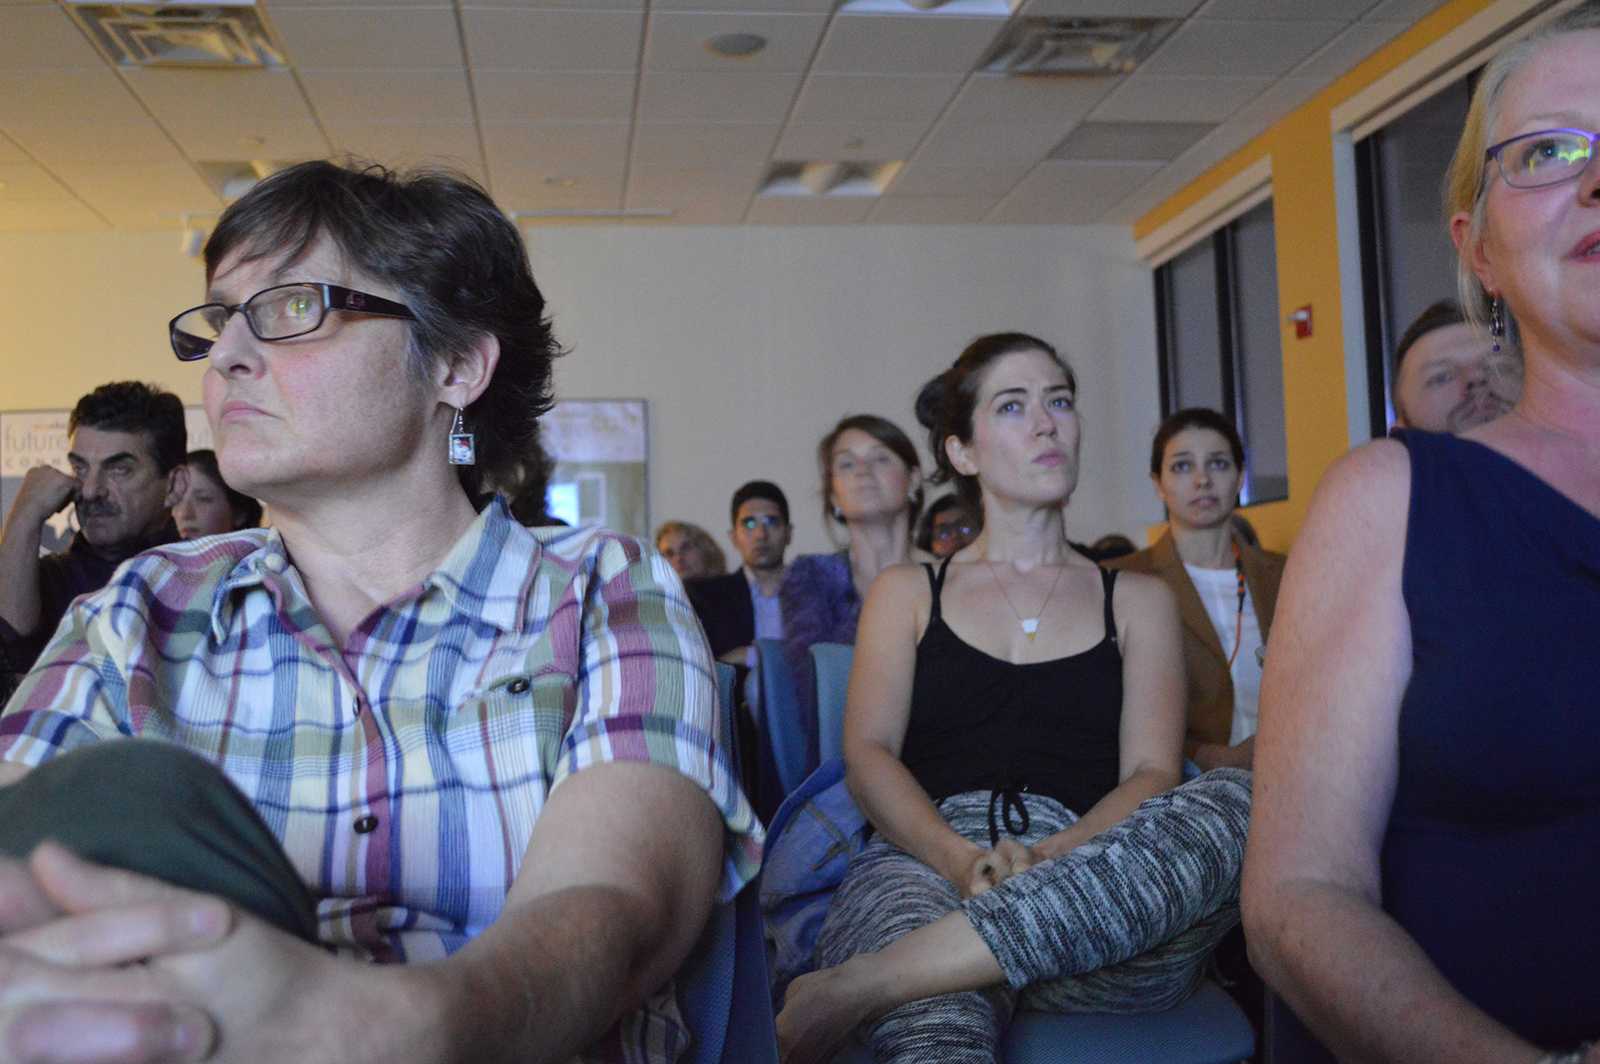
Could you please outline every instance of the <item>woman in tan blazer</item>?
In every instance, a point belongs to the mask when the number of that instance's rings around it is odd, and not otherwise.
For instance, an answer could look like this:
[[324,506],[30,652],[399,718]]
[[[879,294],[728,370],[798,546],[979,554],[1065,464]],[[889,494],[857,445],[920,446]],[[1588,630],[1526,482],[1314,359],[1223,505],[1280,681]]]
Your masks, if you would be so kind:
[[1157,430],[1151,450],[1151,478],[1169,514],[1169,529],[1147,550],[1107,563],[1108,567],[1158,575],[1174,590],[1182,622],[1187,688],[1186,754],[1204,771],[1221,766],[1251,768],[1261,667],[1257,650],[1266,644],[1286,557],[1259,549],[1240,535],[1233,520],[1243,467],[1243,444],[1233,424],[1217,411],[1191,407],[1170,415]]

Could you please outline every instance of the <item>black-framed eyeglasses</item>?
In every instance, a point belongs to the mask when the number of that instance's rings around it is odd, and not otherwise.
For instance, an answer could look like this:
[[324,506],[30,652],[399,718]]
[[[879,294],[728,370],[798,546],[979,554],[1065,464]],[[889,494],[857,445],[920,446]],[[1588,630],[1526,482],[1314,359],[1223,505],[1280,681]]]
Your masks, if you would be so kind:
[[1486,149],[1486,159],[1495,161],[1503,178],[1509,186],[1522,189],[1545,187],[1571,180],[1583,172],[1593,158],[1600,133],[1574,128],[1559,128],[1520,135]]
[[740,526],[747,531],[753,531],[758,527],[763,526],[770,530],[776,530],[787,523],[785,518],[778,514],[763,514],[759,515],[749,515],[742,518],[738,522]]
[[253,335],[260,341],[285,340],[308,334],[321,328],[330,309],[414,320],[416,315],[406,306],[377,296],[336,285],[317,282],[296,282],[263,289],[239,304],[206,303],[186,310],[169,321],[169,336],[175,356],[183,362],[204,359],[233,314],[241,311]]

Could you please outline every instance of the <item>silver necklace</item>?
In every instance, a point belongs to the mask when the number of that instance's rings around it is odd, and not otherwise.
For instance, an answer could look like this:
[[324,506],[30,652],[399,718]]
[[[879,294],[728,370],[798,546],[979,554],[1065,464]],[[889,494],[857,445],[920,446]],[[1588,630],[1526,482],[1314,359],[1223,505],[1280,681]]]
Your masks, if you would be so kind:
[[1036,616],[1024,618],[1010,599],[990,560],[985,559],[985,563],[988,568],[1009,608],[1017,618],[1022,631],[1030,642],[1034,641],[1038,630],[1041,618],[1058,585],[1065,567],[1063,564],[1058,566],[1055,578]]

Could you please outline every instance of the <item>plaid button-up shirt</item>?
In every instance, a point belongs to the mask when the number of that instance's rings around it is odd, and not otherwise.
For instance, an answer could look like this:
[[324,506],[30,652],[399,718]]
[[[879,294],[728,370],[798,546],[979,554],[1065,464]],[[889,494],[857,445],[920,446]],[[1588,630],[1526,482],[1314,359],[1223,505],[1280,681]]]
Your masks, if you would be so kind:
[[[318,617],[276,531],[252,531],[159,548],[127,562],[104,589],[77,601],[0,718],[0,759],[35,765],[82,744],[126,735],[169,739],[213,760],[255,805],[318,898],[321,939],[340,950],[379,960],[426,961],[446,956],[497,918],[550,789],[571,773],[605,761],[644,761],[672,768],[705,789],[725,819],[725,866],[718,896],[729,899],[758,869],[762,830],[723,750],[714,744],[715,684],[708,647],[680,585],[665,561],[630,538],[597,530],[523,529],[497,498],[422,585],[373,612],[339,648]],[[685,1039],[669,987],[621,1024],[600,1057],[636,1061],[674,1060]]]

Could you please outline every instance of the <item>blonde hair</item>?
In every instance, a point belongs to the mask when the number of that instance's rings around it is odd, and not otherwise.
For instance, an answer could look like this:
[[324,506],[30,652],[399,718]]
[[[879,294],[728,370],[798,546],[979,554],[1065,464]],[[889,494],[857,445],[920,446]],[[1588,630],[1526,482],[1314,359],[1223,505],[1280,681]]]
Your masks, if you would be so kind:
[[[1481,331],[1487,328],[1487,312],[1492,299],[1472,269],[1468,249],[1481,237],[1490,175],[1486,157],[1490,137],[1498,119],[1502,94],[1509,79],[1543,46],[1558,37],[1577,32],[1600,29],[1600,0],[1587,1],[1500,52],[1487,64],[1475,90],[1465,124],[1445,177],[1444,202],[1446,224],[1459,212],[1469,214],[1469,230],[1457,263],[1457,284],[1460,304],[1468,322]],[[1507,336],[1514,336],[1515,328],[1509,306],[1505,312]]]
[[713,537],[702,528],[691,523],[673,520],[669,520],[660,525],[655,532],[653,540],[659,551],[662,538],[671,533],[680,533],[686,536],[698,549],[706,560],[707,568],[706,576],[714,576],[723,575],[727,570],[726,556]]

